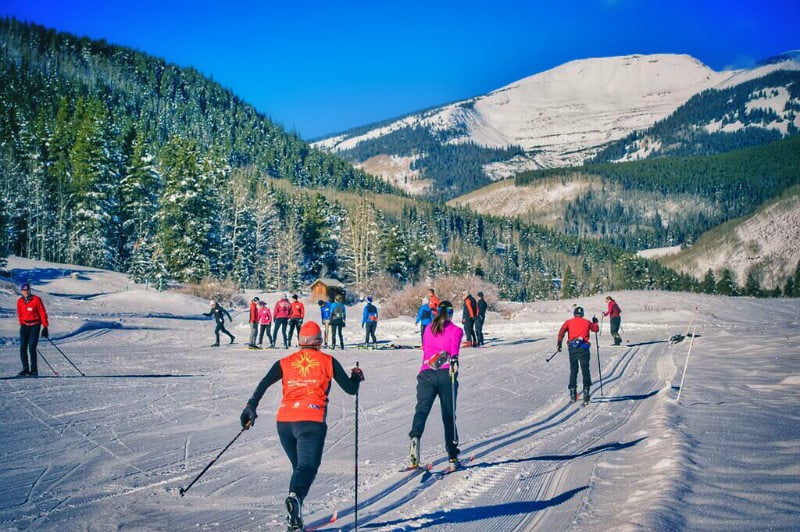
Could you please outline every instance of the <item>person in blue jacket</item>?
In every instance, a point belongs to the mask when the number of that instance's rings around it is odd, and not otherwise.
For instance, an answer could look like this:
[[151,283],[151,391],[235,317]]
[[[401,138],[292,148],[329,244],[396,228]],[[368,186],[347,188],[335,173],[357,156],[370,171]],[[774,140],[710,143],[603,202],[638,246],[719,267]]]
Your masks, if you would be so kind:
[[433,318],[432,310],[429,305],[429,300],[427,297],[423,297],[421,305],[418,312],[415,324],[420,324],[421,342],[424,337],[424,333],[425,329],[431,322]]
[[375,332],[377,328],[378,318],[378,309],[374,304],[371,296],[369,296],[363,310],[362,317],[362,326],[365,330],[365,347],[369,347],[371,336],[373,347],[377,347],[377,341]]
[[331,304],[329,300],[325,301],[321,299],[317,302],[320,308],[321,318],[323,333],[323,347],[327,349],[331,328]]

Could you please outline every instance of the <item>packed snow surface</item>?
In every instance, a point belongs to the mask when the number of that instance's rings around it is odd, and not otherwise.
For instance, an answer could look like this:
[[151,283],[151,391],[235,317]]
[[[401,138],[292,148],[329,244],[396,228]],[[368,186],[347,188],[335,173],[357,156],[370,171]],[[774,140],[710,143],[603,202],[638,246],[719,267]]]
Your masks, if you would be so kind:
[[[367,351],[356,348],[363,336],[356,319],[347,321],[346,349],[331,352],[348,369],[358,361],[366,376],[359,397],[358,525],[365,530],[507,531],[512,530],[796,530],[800,524],[800,431],[798,420],[800,300],[766,300],[659,292],[613,293],[622,308],[624,346],[611,348],[607,320],[592,350],[592,400],[586,407],[567,403],[568,356],[566,350],[553,357],[557,331],[576,303],[598,317],[604,308],[603,295],[571,300],[503,304],[503,315],[490,311],[486,325],[487,347],[462,350],[457,419],[464,469],[442,477],[446,459],[439,409],[435,404],[422,439],[422,460],[433,465],[430,472],[404,473],[420,354],[413,316],[380,321],[378,339],[401,348]],[[8,268],[16,282],[29,279],[49,310],[52,343],[43,339],[39,348],[58,376],[40,358],[38,379],[12,378],[20,369],[14,285],[0,286],[0,425],[3,468],[0,474],[0,530],[282,530],[290,467],[276,436],[274,417],[280,394],[279,385],[267,391],[258,410],[259,417],[182,498],[179,494],[240,431],[239,413],[271,363],[290,352],[284,349],[246,350],[247,311],[233,308],[235,344],[212,349],[214,322],[202,316],[209,302],[184,294],[146,290],[111,272],[10,258]],[[328,416],[329,427],[322,465],[304,507],[307,525],[330,531],[354,529],[354,468],[355,400],[333,385]],[[309,319],[317,318],[318,308],[306,297]],[[670,336],[694,332],[681,343],[669,344]],[[86,376],[81,376],[55,348],[56,344]],[[279,294],[259,294],[273,304]]]

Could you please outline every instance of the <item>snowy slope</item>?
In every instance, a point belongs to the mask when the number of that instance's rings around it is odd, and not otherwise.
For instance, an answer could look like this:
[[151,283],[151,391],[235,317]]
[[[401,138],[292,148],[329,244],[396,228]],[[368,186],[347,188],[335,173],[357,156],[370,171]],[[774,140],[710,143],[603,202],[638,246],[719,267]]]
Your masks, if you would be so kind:
[[[374,530],[475,530],[792,529],[797,526],[800,464],[800,433],[797,429],[800,300],[761,300],[656,292],[615,293],[623,309],[623,335],[629,345],[612,349],[606,327],[599,341],[603,388],[596,382],[591,405],[583,407],[566,404],[567,359],[563,352],[548,363],[558,328],[575,302],[584,305],[590,315],[603,309],[601,295],[574,301],[504,304],[514,311],[507,320],[492,311],[486,325],[489,347],[462,351],[458,421],[463,457],[475,456],[463,471],[439,478],[445,457],[438,412],[432,412],[422,442],[422,459],[433,464],[433,474],[398,474],[405,458],[420,351],[413,349],[363,351],[353,348],[332,353],[348,368],[359,361],[367,377],[359,397],[359,528]],[[81,378],[47,341],[39,348],[60,375],[55,378],[41,362],[39,379],[0,379],[3,469],[0,473],[0,530],[281,530],[289,465],[278,443],[273,420],[279,390],[267,390],[255,427],[241,436],[183,499],[178,494],[239,431],[238,414],[263,374],[285,350],[247,351],[240,344],[211,349],[213,322],[200,316],[207,302],[183,295],[145,291],[116,274],[85,269],[78,280],[58,276],[74,268],[11,258],[8,266],[18,278],[31,278],[50,311],[52,338],[87,376]],[[306,520],[323,530],[352,530],[353,521],[354,400],[333,386],[328,420],[329,430],[322,466],[305,506]],[[13,291],[0,288],[0,374],[9,376],[19,371]],[[418,334],[411,317],[380,322],[378,339],[412,345]],[[696,339],[672,346],[664,340],[688,328],[696,326]],[[245,308],[236,310],[232,330],[241,340],[247,331]],[[693,350],[680,403],[674,401],[689,347]],[[348,325],[346,342],[360,342],[361,330]],[[598,382],[598,360],[593,349],[592,372]],[[326,525],[335,510],[339,519]]]

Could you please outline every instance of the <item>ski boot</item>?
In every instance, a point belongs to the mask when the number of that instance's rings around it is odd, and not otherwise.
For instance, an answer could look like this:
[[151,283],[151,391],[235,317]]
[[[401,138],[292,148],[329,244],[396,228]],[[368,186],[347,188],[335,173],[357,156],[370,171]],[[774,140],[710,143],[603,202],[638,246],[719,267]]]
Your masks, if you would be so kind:
[[285,502],[287,513],[287,531],[303,531],[302,504],[297,496],[294,492],[290,492]]
[[220,345],[217,341],[217,343],[211,344],[211,347],[218,347]]
[[230,340],[229,344],[233,344],[235,340],[235,336],[232,336]]
[[420,441],[419,437],[412,437],[410,442],[409,461],[409,468],[414,468],[419,467],[419,459],[420,455],[419,451],[420,445]]
[[458,458],[450,458],[449,460],[448,471],[451,472],[455,471],[461,467],[461,464]]
[[571,404],[577,402],[577,392],[576,388],[569,388],[570,400]]
[[590,388],[588,387],[584,387],[583,392],[583,404],[585,405],[589,403],[590,401]]

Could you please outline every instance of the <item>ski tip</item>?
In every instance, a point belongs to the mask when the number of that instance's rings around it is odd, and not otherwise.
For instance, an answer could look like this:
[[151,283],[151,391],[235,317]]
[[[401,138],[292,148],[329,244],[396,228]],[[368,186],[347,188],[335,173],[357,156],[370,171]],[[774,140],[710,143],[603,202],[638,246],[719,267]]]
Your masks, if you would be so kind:
[[338,510],[335,510],[330,519],[328,523],[335,523],[338,517]]

